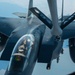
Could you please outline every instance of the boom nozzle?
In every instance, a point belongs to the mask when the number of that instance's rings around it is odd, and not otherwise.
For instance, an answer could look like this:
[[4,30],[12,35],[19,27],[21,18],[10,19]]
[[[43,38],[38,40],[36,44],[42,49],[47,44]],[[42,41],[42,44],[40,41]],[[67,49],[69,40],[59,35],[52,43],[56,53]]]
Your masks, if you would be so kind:
[[51,66],[48,62],[46,69],[49,70],[51,69]]

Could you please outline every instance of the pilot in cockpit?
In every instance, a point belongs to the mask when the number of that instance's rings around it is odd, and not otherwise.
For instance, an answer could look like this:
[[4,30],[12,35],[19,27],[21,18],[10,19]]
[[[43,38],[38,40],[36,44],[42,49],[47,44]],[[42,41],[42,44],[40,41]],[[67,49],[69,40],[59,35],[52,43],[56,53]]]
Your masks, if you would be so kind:
[[30,39],[25,39],[21,45],[19,46],[18,51],[20,53],[24,54],[24,56],[27,52],[27,49],[28,51],[31,47],[32,49],[33,43]]
[[20,53],[25,54],[25,53],[27,49],[27,40],[24,40],[23,44],[19,46],[18,51]]

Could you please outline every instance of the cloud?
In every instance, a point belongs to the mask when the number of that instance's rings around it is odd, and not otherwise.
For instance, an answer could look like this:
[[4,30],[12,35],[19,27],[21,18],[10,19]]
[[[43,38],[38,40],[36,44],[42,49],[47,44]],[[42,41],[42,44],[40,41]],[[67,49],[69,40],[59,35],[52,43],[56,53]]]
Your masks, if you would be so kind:
[[20,1],[16,0],[0,0],[0,2],[5,2],[9,3],[16,4],[22,7],[28,6],[28,0],[27,1],[23,0],[18,0]]
[[[48,6],[47,0],[40,0],[36,1],[38,0],[33,0],[34,4],[34,6],[38,7],[39,9],[47,15],[50,14]],[[64,2],[64,15],[68,15],[72,14],[75,10],[74,8],[75,6],[75,0],[68,0],[70,1],[66,0]],[[0,0],[0,2],[6,2],[19,5],[20,6],[26,8],[28,8],[29,0]],[[61,10],[62,7],[61,3],[62,5],[62,0],[57,0],[58,6],[58,16],[61,17],[61,11],[62,9]]]
[[4,75],[5,71],[3,68],[1,71],[0,69],[0,75]]

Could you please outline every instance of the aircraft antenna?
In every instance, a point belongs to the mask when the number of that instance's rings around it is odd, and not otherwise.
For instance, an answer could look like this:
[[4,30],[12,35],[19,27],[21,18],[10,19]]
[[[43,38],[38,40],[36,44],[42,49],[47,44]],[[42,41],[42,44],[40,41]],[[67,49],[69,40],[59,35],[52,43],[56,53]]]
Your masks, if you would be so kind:
[[33,0],[29,0],[28,12],[27,17],[27,18],[32,16],[30,15],[32,14],[30,10],[29,9],[33,7]]

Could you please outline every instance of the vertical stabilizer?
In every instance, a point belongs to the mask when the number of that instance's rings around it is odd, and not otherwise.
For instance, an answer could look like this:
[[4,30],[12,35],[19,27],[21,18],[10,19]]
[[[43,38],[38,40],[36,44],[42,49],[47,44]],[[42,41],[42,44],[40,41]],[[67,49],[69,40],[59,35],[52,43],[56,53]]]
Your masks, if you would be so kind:
[[32,13],[31,12],[29,9],[33,7],[33,0],[29,0],[28,12],[27,17],[27,18],[31,16]]

